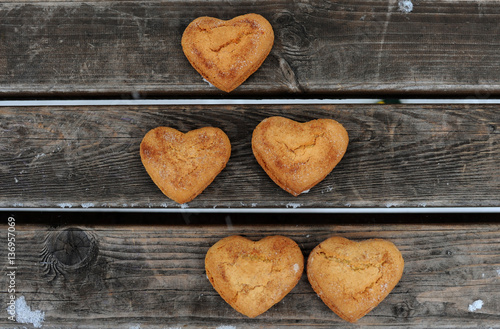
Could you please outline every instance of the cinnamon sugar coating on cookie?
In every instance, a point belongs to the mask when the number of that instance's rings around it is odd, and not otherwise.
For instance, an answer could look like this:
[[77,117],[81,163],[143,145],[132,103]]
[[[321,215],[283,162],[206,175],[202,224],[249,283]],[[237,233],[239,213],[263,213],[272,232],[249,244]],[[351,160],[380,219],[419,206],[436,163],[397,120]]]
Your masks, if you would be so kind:
[[220,128],[206,127],[191,131],[185,134],[175,129],[167,127],[158,127],[148,132],[143,139],[140,146],[141,159],[146,170],[154,182],[166,196],[179,203],[189,202],[203,191],[225,167],[230,157],[231,147],[228,137]]
[[205,260],[205,265],[207,276],[214,288],[226,302],[239,312],[249,317],[255,317],[263,313],[282,299],[289,293],[298,282],[302,274],[304,266],[304,260],[301,250],[293,240],[282,236],[271,236],[255,242],[240,236],[232,236],[220,240],[208,250]]
[[257,161],[276,184],[296,197],[303,192],[308,190],[324,179],[328,175],[344,156],[348,143],[348,133],[341,124],[331,119],[319,119],[301,123],[282,117],[271,117],[264,120],[255,128],[252,138],[252,148]]
[[183,33],[181,44],[184,52],[191,65],[208,81],[216,87],[226,92],[230,92],[240,85],[259,68],[270,52],[274,42],[274,33],[271,25],[265,18],[257,14],[246,14],[226,21],[210,17],[200,17],[191,22]]
[[307,270],[309,281],[315,291],[328,307],[344,320],[351,322],[355,322],[372,310],[388,295],[400,280],[404,269],[404,261],[400,252],[394,244],[388,241],[380,239],[366,240],[358,243],[341,237],[333,237],[321,243],[312,251],[308,259]]

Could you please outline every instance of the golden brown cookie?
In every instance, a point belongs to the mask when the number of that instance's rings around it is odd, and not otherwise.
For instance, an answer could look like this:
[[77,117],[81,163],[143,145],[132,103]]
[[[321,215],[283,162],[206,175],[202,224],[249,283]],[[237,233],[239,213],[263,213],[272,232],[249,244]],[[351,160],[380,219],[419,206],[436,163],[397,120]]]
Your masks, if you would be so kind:
[[216,87],[226,92],[230,92],[240,85],[259,68],[270,52],[274,41],[274,33],[271,25],[265,18],[257,14],[246,14],[226,21],[210,17],[200,17],[191,22],[184,31],[181,42],[184,53],[191,64],[205,79]]
[[282,188],[295,196],[311,188],[321,181],[329,174],[342,158],[346,151],[348,143],[348,133],[340,123],[330,119],[319,119],[301,123],[282,117],[271,117],[264,120],[255,128],[252,138],[252,146],[253,152],[258,162],[274,182]]
[[240,236],[232,236],[223,239],[214,244],[207,252],[205,260],[205,265],[207,276],[214,288],[226,302],[239,312],[251,318],[255,317],[263,313],[282,299],[291,291],[298,282],[302,274],[304,266],[304,258],[298,245],[291,239],[281,236],[271,236],[255,242]]
[[311,253],[308,259],[307,268],[308,279],[314,290],[328,307],[340,317],[348,322],[355,322],[372,310],[387,296],[401,279],[404,267],[404,261],[400,252],[394,244],[388,241],[380,239],[374,239],[356,242],[340,237],[332,237],[319,244]]
[[230,157],[231,147],[228,137],[220,128],[207,127],[191,131],[185,134],[175,129],[167,127],[158,127],[148,132],[143,139],[140,146],[140,153],[142,162],[146,170],[154,182],[166,196],[181,204],[191,201],[204,190],[225,167]]

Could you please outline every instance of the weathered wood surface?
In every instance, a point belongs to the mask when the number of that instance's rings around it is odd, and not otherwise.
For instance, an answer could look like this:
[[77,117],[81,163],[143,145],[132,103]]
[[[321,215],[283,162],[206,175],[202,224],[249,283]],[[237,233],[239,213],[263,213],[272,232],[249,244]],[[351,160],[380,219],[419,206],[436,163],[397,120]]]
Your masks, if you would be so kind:
[[[440,207],[455,206],[500,207],[499,129],[500,112],[496,106],[443,105],[439,106],[398,105],[375,105],[257,105],[181,106],[41,107],[30,108],[10,107],[0,108],[0,207],[113,208],[180,208],[178,204],[165,197],[151,180],[142,165],[139,154],[139,145],[146,132],[158,126],[170,126],[184,132],[206,126],[215,126],[225,131],[232,143],[232,154],[227,166],[204,192],[184,207],[199,208],[292,208],[405,207]],[[343,124],[349,133],[350,143],[343,159],[330,175],[307,193],[294,197],[274,184],[255,160],[251,147],[252,131],[262,119],[278,114],[302,122],[318,118],[332,118]]]
[[[500,229],[499,223],[459,225],[313,225],[281,225],[268,226],[242,225],[203,225],[101,226],[57,227],[23,224],[23,216],[16,216],[16,299],[23,297],[31,310],[44,312],[43,328],[221,328],[228,325],[237,328],[286,328],[295,326],[302,328],[364,327],[377,328],[397,327],[402,328],[498,328],[500,317]],[[402,279],[389,296],[376,308],[355,325],[349,325],[329,310],[313,291],[304,273],[298,284],[283,300],[259,317],[250,319],[236,312],[222,300],[207,280],[204,269],[204,257],[208,248],[221,238],[234,234],[243,235],[255,240],[277,234],[290,237],[298,243],[306,258],[315,246],[330,236],[337,235],[356,240],[371,238],[383,238],[394,242],[401,251],[405,260],[405,269]],[[13,323],[7,320],[5,313],[0,319],[0,328],[13,327]],[[478,300],[483,301],[482,308],[474,310],[468,307]],[[4,288],[8,285],[8,278],[2,274],[0,282]],[[0,245],[6,246],[6,234],[0,234]],[[0,296],[5,300],[7,290],[1,289]],[[7,226],[3,224],[0,231],[6,232]]]
[[259,12],[271,22],[276,36],[274,48],[262,67],[231,95],[243,96],[310,95],[348,96],[357,95],[442,95],[451,96],[466,95],[477,98],[500,96],[500,52],[500,1],[414,1],[413,11],[407,14],[400,12],[397,0],[352,1],[346,0],[332,2],[327,0],[301,1],[280,0],[272,1],[132,1],[2,1],[0,9],[0,95],[7,97],[69,97],[123,95],[127,97],[191,95],[218,96],[224,94],[207,84],[185,59],[180,44],[181,35],[189,22],[200,16],[210,16],[227,19],[249,12]]

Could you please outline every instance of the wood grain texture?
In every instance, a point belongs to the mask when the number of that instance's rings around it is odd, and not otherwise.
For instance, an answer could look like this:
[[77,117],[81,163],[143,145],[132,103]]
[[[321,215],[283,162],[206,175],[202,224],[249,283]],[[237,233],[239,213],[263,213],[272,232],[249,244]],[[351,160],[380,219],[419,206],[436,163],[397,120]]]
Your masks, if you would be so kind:
[[123,95],[127,97],[160,96],[219,96],[224,94],[207,84],[186,60],[180,45],[181,35],[188,24],[197,17],[210,16],[225,19],[256,11],[271,22],[276,38],[273,50],[260,69],[231,94],[239,97],[309,95],[347,96],[358,95],[465,95],[476,98],[499,96],[500,54],[497,50],[500,45],[500,8],[498,1],[415,1],[412,13],[404,14],[399,9],[397,0],[352,1],[300,0],[253,1],[123,1],[3,1],[0,5],[0,94],[6,97],[67,97]]
[[[225,303],[212,287],[205,275],[204,258],[208,248],[220,239],[230,235],[242,235],[255,240],[271,235],[284,235],[297,242],[306,258],[315,246],[330,236],[339,235],[357,241],[370,238],[388,239],[400,249],[405,260],[405,269],[401,281],[382,303],[352,327],[362,328],[473,328],[497,328],[500,321],[500,246],[500,228],[499,224],[439,225],[368,225],[358,226],[338,225],[210,226],[171,225],[113,226],[50,227],[45,225],[23,225],[21,216],[17,216],[16,261],[16,298],[24,297],[31,310],[39,310],[45,313],[43,328],[216,328],[224,325],[239,328],[339,328],[347,325],[324,305],[311,288],[304,273],[298,284],[284,299],[262,315],[254,319],[249,319],[238,313]],[[92,237],[99,249],[92,261],[72,268],[44,255],[54,236],[67,235],[68,229],[78,236],[82,232]],[[484,301],[482,308],[472,312],[468,306],[478,300]],[[0,320],[0,326],[13,327],[4,315]],[[0,284],[7,286],[7,276],[1,275]],[[0,245],[6,245],[6,234],[1,234]],[[68,246],[66,250],[71,254],[76,247]],[[1,225],[0,230],[6,233],[7,225]],[[2,298],[7,294],[1,289]]]
[[[0,107],[0,207],[113,208],[180,208],[178,204],[166,198],[151,180],[142,165],[139,154],[139,145],[146,132],[158,126],[169,126],[184,132],[206,126],[220,127],[228,136],[232,145],[232,153],[227,166],[207,189],[186,206],[193,208],[292,208],[405,207],[500,206],[499,129],[500,115],[497,106],[445,105],[436,106],[399,105],[220,105],[216,106],[150,106],[70,107]],[[251,136],[254,128],[265,118],[277,115],[303,122],[319,118],[330,118],[342,123],[348,132],[350,141],[346,154],[331,174],[307,193],[295,198],[275,185],[253,157],[251,146]]]

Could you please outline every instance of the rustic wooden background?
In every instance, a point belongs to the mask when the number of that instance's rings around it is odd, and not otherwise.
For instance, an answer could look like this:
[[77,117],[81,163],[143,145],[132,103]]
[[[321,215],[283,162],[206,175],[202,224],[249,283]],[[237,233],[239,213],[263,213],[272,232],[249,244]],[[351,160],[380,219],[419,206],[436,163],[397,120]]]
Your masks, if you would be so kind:
[[[370,105],[78,106],[0,106],[0,206],[10,212],[0,212],[1,300],[3,306],[8,297],[7,219],[12,215],[16,221],[16,298],[23,297],[30,310],[44,312],[43,328],[205,328],[228,329],[253,328],[367,328],[500,328],[500,214],[403,214],[408,207],[480,207],[500,207],[499,127],[500,113],[497,105]],[[401,13],[397,0],[298,0],[68,1],[8,0],[0,2],[0,100],[139,98],[223,98],[359,98],[458,97],[473,101],[500,97],[500,0],[413,1],[413,12]],[[306,257],[315,245],[334,234],[353,239],[386,238],[401,248],[407,266],[401,281],[383,303],[353,326],[337,318],[313,292],[304,275],[295,289],[267,313],[251,321],[233,310],[215,293],[205,276],[203,262],[206,251],[216,240],[236,233],[255,239],[275,234],[286,235],[298,242]],[[302,122],[326,116],[344,124],[351,137],[345,158],[323,182],[296,199],[277,187],[260,168],[251,153],[250,138],[253,129],[265,116],[282,115]],[[228,134],[234,148],[229,165],[204,192],[188,205],[191,213],[164,197],[147,175],[139,160],[139,144],[146,131],[160,125],[169,125],[184,131],[208,125],[220,127]],[[226,19],[250,12],[259,12],[272,23],[276,37],[273,49],[259,70],[231,94],[226,94],[205,83],[184,57],[179,43],[183,30],[195,18],[206,15]],[[396,208],[397,215],[354,215],[298,214],[288,207],[312,212],[320,208],[347,210],[351,208]],[[218,208],[249,210],[263,208],[288,211],[284,214],[198,214],[195,209],[214,210]],[[32,328],[33,324],[9,321],[3,311],[0,328]],[[177,213],[140,215],[129,210],[172,209]],[[100,208],[109,208],[126,212],[88,212]],[[483,302],[481,309],[468,308],[479,300]],[[48,212],[53,208],[83,212]]]
[[[427,97],[435,95],[487,98],[500,95],[500,52],[500,7],[497,1],[414,1],[414,10],[406,15],[399,10],[397,0],[352,1],[304,0],[156,1],[66,1],[8,0],[0,3],[0,95],[7,97],[107,97],[112,96],[139,97],[206,96],[217,97],[294,96],[321,95],[325,96],[416,95]],[[191,21],[200,16],[210,16],[227,19],[250,12],[257,12],[269,20],[275,31],[275,44],[271,53],[262,66],[246,83],[228,96],[207,84],[185,59],[180,44],[181,33]]]
[[[182,208],[283,208],[416,207],[500,207],[500,154],[497,106],[459,105],[428,106],[410,105],[375,105],[269,105],[183,106],[39,107],[0,107],[1,124],[0,191],[0,207],[91,208],[177,208],[182,206],[165,197],[148,176],[140,160],[139,145],[146,132],[158,126],[171,126],[184,132],[206,126],[215,126],[225,131],[232,144],[232,154],[227,166],[201,195]],[[262,119],[279,114],[302,122],[318,118],[332,118],[343,124],[349,133],[350,143],[343,159],[327,178],[307,193],[294,197],[277,186],[256,162],[251,149],[251,133]]]
[[[476,223],[431,225],[427,224],[382,224],[344,225],[315,223],[314,219],[295,225],[282,224],[266,225],[239,224],[237,218],[232,219],[232,225],[187,225],[173,215],[163,215],[164,224],[138,225],[91,225],[56,226],[26,223],[26,215],[17,215],[17,280],[18,297],[23,296],[31,310],[44,312],[43,328],[221,328],[226,325],[235,328],[277,328],[298,327],[331,328],[335,327],[370,328],[402,327],[409,328],[498,328],[500,321],[500,248],[498,243],[500,224],[493,222],[481,224],[482,216],[475,216]],[[383,238],[394,242],[401,251],[405,260],[405,271],[400,283],[380,305],[353,326],[339,318],[324,305],[311,288],[304,273],[297,286],[280,302],[262,315],[254,319],[249,319],[233,310],[216,292],[205,277],[204,256],[209,247],[222,238],[233,234],[243,235],[255,240],[271,235],[285,235],[296,241],[306,257],[315,246],[330,236],[337,235],[356,240],[371,238]],[[477,299],[483,302],[482,308],[475,310],[468,309]],[[5,316],[0,319],[0,326],[11,327]],[[2,246],[6,245],[6,236],[2,233],[0,240]]]

